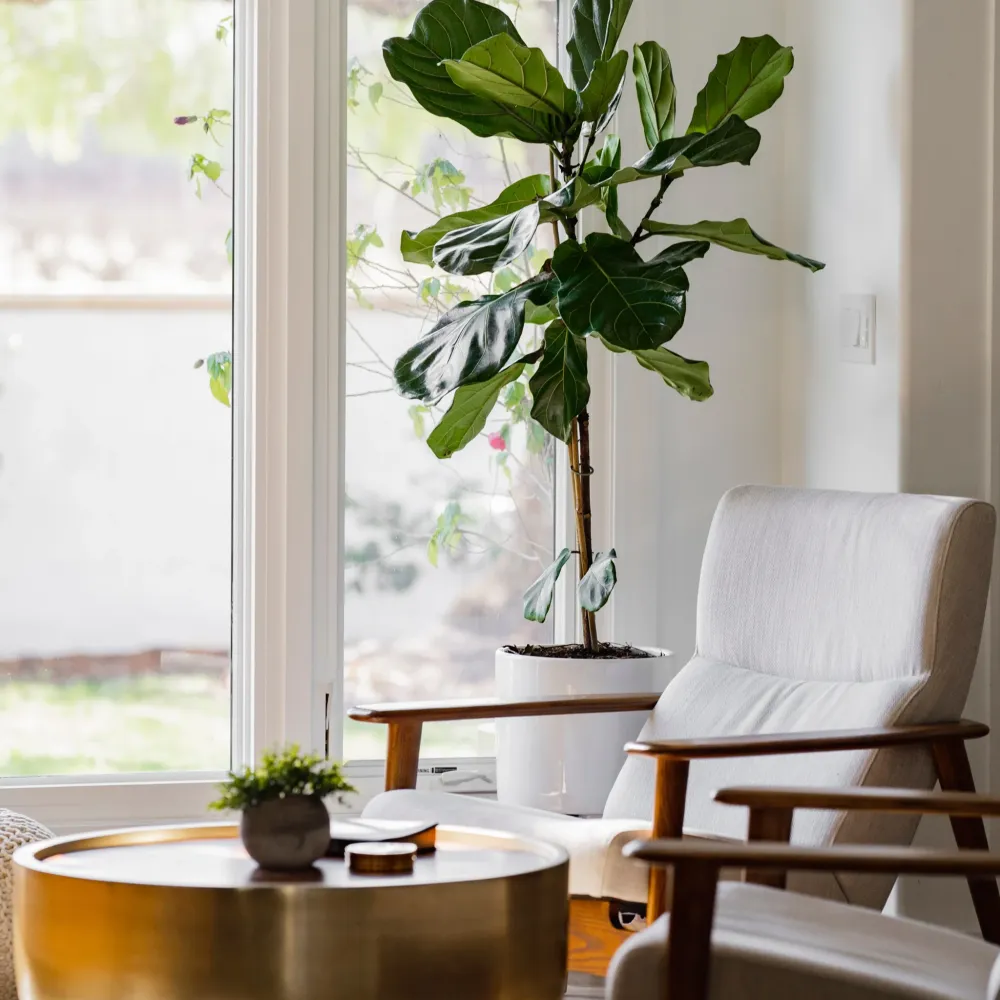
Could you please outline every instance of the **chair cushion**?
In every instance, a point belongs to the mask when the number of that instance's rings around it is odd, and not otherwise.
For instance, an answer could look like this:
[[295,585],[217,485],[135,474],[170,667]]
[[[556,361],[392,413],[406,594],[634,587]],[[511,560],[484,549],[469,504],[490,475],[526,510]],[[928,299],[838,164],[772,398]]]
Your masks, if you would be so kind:
[[[723,883],[718,887],[709,1000],[770,1000],[805,997],[816,1000],[987,1000],[991,973],[1000,953],[996,947],[962,934],[837,903],[742,883]],[[668,915],[633,937],[616,953],[609,970],[608,1000],[668,1000],[664,980],[669,919]]]
[[[366,818],[420,820],[498,830],[557,844],[565,848],[570,856],[569,888],[571,895],[629,902],[646,903],[648,894],[648,870],[644,863],[623,857],[622,848],[631,840],[649,835],[649,822],[630,818],[608,819],[582,819],[530,808],[506,806],[491,800],[451,793],[398,790],[377,795],[362,812]],[[792,873],[788,882],[792,890],[841,901],[845,897],[835,878],[827,873]],[[739,877],[739,872],[724,872],[724,877]]]
[[[696,657],[686,665],[667,689],[639,737],[645,739],[863,728],[907,721],[907,708],[924,682],[920,677],[858,683],[830,681],[795,681]],[[864,784],[919,789],[933,788],[935,776],[929,752],[923,748],[903,748],[873,753],[864,751],[692,761],[687,793],[685,833],[744,840],[747,832],[747,810],[714,803],[714,791],[727,786],[760,784],[798,786],[846,787]],[[840,813],[800,810],[795,813],[792,835],[796,843],[815,845],[842,843],[910,843],[919,817],[902,814]],[[623,767],[606,804],[605,819],[652,815],[655,765],[651,759],[631,756]],[[893,884],[892,877],[837,875],[795,875],[792,883],[797,890],[815,892],[814,884],[834,882],[842,889],[840,895],[824,890],[819,894],[881,909]]]
[[570,895],[646,902],[648,881],[646,865],[621,855],[624,845],[638,836],[649,836],[649,821],[626,819],[582,819],[530,808],[504,806],[494,801],[464,795],[414,790],[400,790],[379,794],[362,811],[365,818],[424,820],[445,824],[471,826],[503,831],[560,845],[566,848],[570,856]]

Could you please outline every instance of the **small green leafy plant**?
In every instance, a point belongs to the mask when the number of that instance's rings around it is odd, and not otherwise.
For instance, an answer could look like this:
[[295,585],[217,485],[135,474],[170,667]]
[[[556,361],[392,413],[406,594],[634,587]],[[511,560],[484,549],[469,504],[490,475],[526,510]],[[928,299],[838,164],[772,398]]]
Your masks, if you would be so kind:
[[357,791],[343,776],[340,765],[326,760],[318,755],[301,754],[299,746],[293,745],[281,751],[270,751],[263,754],[260,766],[256,768],[247,767],[242,773],[230,772],[228,779],[220,785],[220,798],[211,803],[211,808],[219,810],[244,810],[266,801],[294,796],[323,798],[335,794],[342,803],[344,794]]
[[[550,171],[512,182],[490,203],[446,215],[421,232],[402,232],[400,250],[407,263],[435,265],[453,276],[501,274],[515,262],[532,265],[524,281],[493,285],[495,293],[454,304],[394,365],[397,391],[428,408],[452,393],[450,407],[426,439],[436,456],[446,459],[478,437],[504,389],[530,370],[531,418],[568,446],[575,506],[583,638],[589,654],[600,655],[595,614],[608,600],[617,580],[614,549],[594,554],[591,529],[588,340],[633,359],[687,399],[702,401],[713,395],[707,363],[688,359],[664,347],[684,325],[689,281],[684,268],[715,246],[820,270],[824,264],[777,247],[756,233],[745,219],[677,224],[653,219],[670,187],[692,169],[752,162],[762,136],[746,122],[774,105],[793,66],[792,50],[767,35],[742,39],[733,51],[720,56],[697,100],[687,132],[677,132],[677,96],[668,52],[654,40],[633,47],[632,67],[647,153],[624,168],[620,140],[609,133],[595,152],[596,141],[612,120],[624,89],[629,53],[616,47],[633,0],[575,0],[571,11],[573,31],[567,44],[570,84],[539,48],[529,47],[506,12],[477,0],[432,0],[417,14],[409,36],[387,39],[382,50],[389,73],[427,112],[454,120],[479,137],[507,137],[548,148]],[[550,610],[557,578],[573,554],[566,548],[525,593],[524,615],[543,622]],[[619,215],[619,188],[648,180],[656,185],[649,207],[633,230]],[[538,228],[550,223],[556,250],[539,265],[528,252]],[[600,209],[610,232],[581,233],[581,212]],[[526,324],[546,325],[541,348],[519,350]],[[636,248],[655,235],[677,240],[646,260]]]

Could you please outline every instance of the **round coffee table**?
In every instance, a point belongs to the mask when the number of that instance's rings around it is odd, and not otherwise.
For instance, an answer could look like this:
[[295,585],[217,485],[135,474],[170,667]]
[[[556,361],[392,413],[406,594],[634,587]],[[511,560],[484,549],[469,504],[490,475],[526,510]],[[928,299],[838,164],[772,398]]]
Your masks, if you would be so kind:
[[264,874],[242,849],[235,824],[141,829],[61,839],[26,846],[15,854],[15,958],[20,996],[34,1000],[111,1000],[423,1000],[556,1000],[563,995],[566,970],[568,903],[568,857],[560,847],[484,830],[439,826],[436,853],[418,857],[413,874],[388,876],[353,875],[341,859],[323,859],[312,872],[294,876]]

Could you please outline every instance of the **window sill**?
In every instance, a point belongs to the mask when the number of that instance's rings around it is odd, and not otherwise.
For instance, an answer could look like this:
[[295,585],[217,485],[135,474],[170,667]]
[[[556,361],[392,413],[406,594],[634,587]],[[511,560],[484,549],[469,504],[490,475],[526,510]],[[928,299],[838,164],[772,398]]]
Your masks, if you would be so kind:
[[[89,830],[221,820],[225,815],[211,811],[208,804],[217,797],[217,786],[224,774],[200,773],[196,775],[147,774],[84,776],[71,780],[66,777],[0,781],[0,807],[25,814],[60,835]],[[418,789],[467,794],[495,794],[495,760],[487,758],[422,760],[418,777]],[[357,761],[344,766],[344,775],[359,791],[344,804],[328,803],[333,813],[345,815],[358,814],[365,804],[384,788],[384,763],[380,761]]]

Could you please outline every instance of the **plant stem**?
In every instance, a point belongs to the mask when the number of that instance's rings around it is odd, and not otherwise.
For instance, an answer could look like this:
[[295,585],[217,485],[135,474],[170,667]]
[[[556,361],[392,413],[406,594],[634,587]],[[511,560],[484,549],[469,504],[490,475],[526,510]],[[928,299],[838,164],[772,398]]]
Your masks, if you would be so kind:
[[[575,511],[579,575],[581,580],[593,562],[591,489],[592,468],[590,462],[589,414],[585,407],[572,422],[571,436],[568,447]],[[596,652],[600,646],[595,615],[581,608],[582,635],[585,648],[591,652]],[[569,180],[573,173],[572,160],[574,146],[568,142],[561,151],[559,163],[564,184]],[[568,237],[574,241],[577,237],[577,217],[569,216],[562,219]]]
[[[572,159],[574,148],[573,143],[567,143],[562,150],[560,160],[560,169],[564,183],[569,180],[572,174]],[[568,216],[563,219],[563,224],[570,239],[576,240],[577,236],[577,220],[576,216]]]
[[661,179],[658,191],[642,219],[636,228],[629,243],[634,246],[639,242],[642,235],[643,224],[648,220],[660,206],[666,192],[673,180],[669,175],[664,175]]
[[[575,510],[579,574],[581,580],[593,562],[591,490],[590,480],[593,471],[590,462],[589,414],[585,407],[573,421],[569,452]],[[584,646],[589,651],[596,651],[600,646],[595,615],[581,608],[581,616]]]

